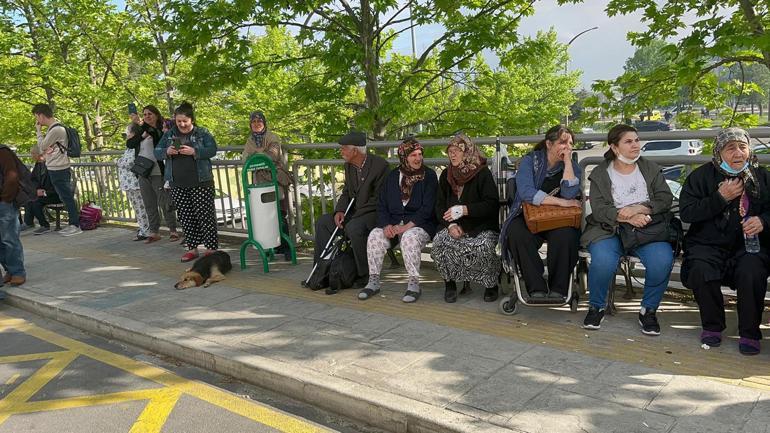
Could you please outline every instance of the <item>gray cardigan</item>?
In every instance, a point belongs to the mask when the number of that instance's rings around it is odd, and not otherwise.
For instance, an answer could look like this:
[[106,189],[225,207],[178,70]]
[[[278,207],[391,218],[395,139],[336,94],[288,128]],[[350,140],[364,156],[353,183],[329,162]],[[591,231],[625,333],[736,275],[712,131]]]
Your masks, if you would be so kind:
[[[594,169],[589,177],[590,185],[589,198],[592,212],[586,219],[586,226],[581,237],[581,246],[586,247],[592,242],[605,239],[615,235],[617,226],[617,218],[618,210],[615,206],[612,196],[611,185],[608,168],[611,161],[605,160]],[[651,201],[647,204],[651,207],[653,215],[669,212],[672,206],[673,195],[662,173],[659,165],[642,157],[636,162],[647,185],[647,190]]]

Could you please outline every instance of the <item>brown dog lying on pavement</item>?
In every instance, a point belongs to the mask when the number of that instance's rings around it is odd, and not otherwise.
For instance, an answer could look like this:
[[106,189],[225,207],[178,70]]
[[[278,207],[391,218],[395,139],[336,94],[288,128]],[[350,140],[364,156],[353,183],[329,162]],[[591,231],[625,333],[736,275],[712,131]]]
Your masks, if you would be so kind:
[[224,275],[232,269],[231,260],[229,254],[223,251],[217,251],[203,256],[194,262],[193,266],[185,271],[182,275],[179,282],[176,283],[174,287],[178,290],[201,286],[207,287],[216,282],[222,281],[226,278]]

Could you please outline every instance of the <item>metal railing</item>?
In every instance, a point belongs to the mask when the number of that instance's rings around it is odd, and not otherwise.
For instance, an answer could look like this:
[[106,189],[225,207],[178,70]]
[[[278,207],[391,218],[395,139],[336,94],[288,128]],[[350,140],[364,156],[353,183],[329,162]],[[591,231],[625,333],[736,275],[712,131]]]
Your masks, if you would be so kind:
[[[289,220],[291,233],[302,240],[312,241],[314,237],[315,223],[320,216],[333,210],[345,179],[341,168],[344,163],[341,159],[303,159],[303,150],[336,150],[340,146],[335,143],[284,144],[284,153],[292,155],[292,160],[287,162],[294,175],[294,182],[289,192],[290,210]],[[73,160],[72,164],[77,183],[78,197],[81,202],[92,201],[100,205],[106,219],[125,222],[135,222],[135,214],[124,192],[120,190],[116,162],[125,151],[83,152],[81,158]],[[219,231],[246,234],[245,207],[241,182],[241,169],[243,165],[240,157],[227,159],[227,152],[241,153],[243,148],[239,146],[219,147],[218,155],[212,159],[215,185],[218,192],[216,200]],[[715,137],[717,130],[642,132],[639,136],[644,140],[673,139],[709,139]],[[711,156],[686,156],[682,157],[650,157],[661,165],[685,164],[688,168],[709,161]],[[512,144],[534,143],[542,139],[542,135],[498,137],[503,145]],[[375,149],[395,149],[401,141],[369,142],[368,147]],[[607,135],[598,133],[576,135],[577,141],[604,141]],[[425,158],[425,164],[440,170],[448,161],[444,158]],[[754,138],[770,138],[770,128],[756,128],[748,130]],[[421,140],[424,147],[445,147],[447,139]],[[498,141],[497,137],[474,138],[475,143],[484,146],[493,146]],[[583,168],[600,163],[601,157],[589,157],[581,159],[580,163]],[[762,164],[770,163],[770,155],[759,155]],[[389,159],[390,164],[396,164],[397,160]],[[505,179],[497,179],[503,184]]]

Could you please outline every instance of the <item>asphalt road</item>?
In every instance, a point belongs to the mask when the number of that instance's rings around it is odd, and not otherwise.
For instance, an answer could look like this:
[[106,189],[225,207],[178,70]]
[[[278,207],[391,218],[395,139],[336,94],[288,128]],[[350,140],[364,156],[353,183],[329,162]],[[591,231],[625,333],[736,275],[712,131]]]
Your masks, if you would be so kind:
[[86,334],[73,328],[0,304],[0,433],[126,433],[193,433],[236,432],[240,433],[299,432],[381,433],[379,429],[364,426],[256,387],[168,359],[164,359],[131,347]]

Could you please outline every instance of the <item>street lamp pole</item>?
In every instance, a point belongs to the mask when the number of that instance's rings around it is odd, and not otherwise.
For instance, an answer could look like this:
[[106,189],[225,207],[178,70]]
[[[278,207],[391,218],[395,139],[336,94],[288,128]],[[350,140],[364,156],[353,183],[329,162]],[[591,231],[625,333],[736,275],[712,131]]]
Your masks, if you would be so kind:
[[[576,39],[584,34],[594,30],[598,30],[598,26],[594,26],[594,27],[586,29],[580,32],[570,39],[566,45],[568,52],[569,47]],[[565,125],[568,126],[569,124],[569,108],[565,117]],[[569,57],[566,63],[565,61],[564,73],[567,74],[568,71]]]

